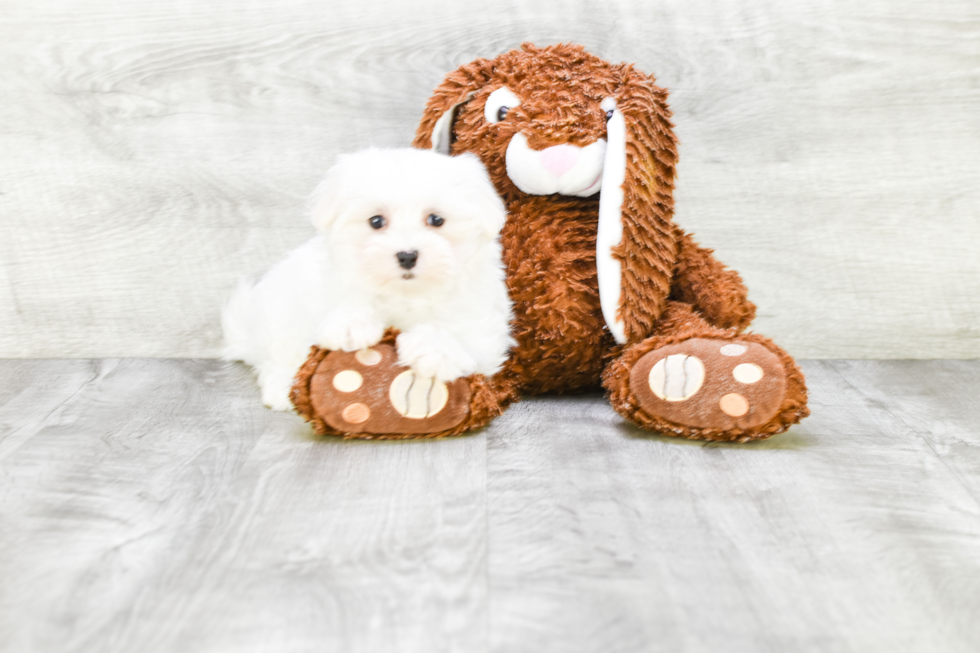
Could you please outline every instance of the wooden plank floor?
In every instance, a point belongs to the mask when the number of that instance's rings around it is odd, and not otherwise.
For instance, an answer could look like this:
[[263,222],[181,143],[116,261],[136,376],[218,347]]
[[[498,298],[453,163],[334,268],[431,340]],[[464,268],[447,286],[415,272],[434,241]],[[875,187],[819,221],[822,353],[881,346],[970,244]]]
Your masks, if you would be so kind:
[[527,400],[478,435],[443,441],[364,443],[315,438],[298,417],[266,411],[245,368],[210,360],[0,360],[0,652],[495,651],[709,651],[980,651],[980,385],[980,361],[826,361],[805,363],[814,416],[785,434],[755,445],[707,445],[649,435],[624,424],[599,396]]

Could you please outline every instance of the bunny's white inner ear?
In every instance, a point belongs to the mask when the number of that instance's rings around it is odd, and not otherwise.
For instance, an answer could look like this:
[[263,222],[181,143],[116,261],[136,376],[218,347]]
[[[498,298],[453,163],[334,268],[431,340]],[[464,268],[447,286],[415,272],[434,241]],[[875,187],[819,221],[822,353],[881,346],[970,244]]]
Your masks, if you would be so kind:
[[449,155],[452,143],[452,132],[454,119],[457,108],[462,104],[468,101],[473,97],[474,93],[470,92],[465,99],[455,104],[442,114],[435,124],[431,138],[431,149],[442,154]]
[[620,261],[613,255],[613,249],[621,243],[623,235],[622,208],[624,198],[623,187],[626,170],[626,148],[625,121],[613,98],[607,96],[600,105],[604,111],[614,111],[607,122],[607,145],[603,167],[597,233],[596,259],[600,305],[605,322],[617,343],[624,344],[626,340],[624,321],[619,314],[622,292],[622,274]]

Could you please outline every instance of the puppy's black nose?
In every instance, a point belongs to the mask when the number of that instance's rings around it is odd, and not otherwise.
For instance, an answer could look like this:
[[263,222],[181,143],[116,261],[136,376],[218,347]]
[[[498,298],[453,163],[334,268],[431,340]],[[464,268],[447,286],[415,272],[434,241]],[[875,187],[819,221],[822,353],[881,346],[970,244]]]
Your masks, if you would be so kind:
[[418,252],[413,250],[414,251],[403,251],[396,254],[399,264],[403,268],[407,270],[413,268],[416,264],[418,257]]

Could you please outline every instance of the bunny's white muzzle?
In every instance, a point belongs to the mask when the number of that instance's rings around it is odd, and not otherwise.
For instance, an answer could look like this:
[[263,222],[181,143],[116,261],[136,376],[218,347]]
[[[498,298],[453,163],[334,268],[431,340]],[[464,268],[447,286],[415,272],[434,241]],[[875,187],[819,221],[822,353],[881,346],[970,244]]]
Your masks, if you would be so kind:
[[601,188],[603,167],[606,149],[606,139],[600,139],[584,147],[567,144],[556,145],[542,150],[531,150],[523,133],[517,133],[511,139],[506,152],[506,167],[508,176],[521,191],[535,195],[548,195],[556,193],[569,196],[588,197],[598,192]]

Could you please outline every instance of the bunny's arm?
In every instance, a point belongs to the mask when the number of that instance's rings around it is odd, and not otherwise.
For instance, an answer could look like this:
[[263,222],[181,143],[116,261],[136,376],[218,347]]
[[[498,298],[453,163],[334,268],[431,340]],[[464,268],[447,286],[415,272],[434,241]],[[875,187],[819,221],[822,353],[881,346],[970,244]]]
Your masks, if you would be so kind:
[[755,316],[756,306],[747,299],[747,289],[738,273],[728,268],[714,258],[712,250],[700,247],[689,235],[678,229],[678,254],[669,298],[690,304],[712,325],[723,328],[733,327],[741,331],[749,325]]

